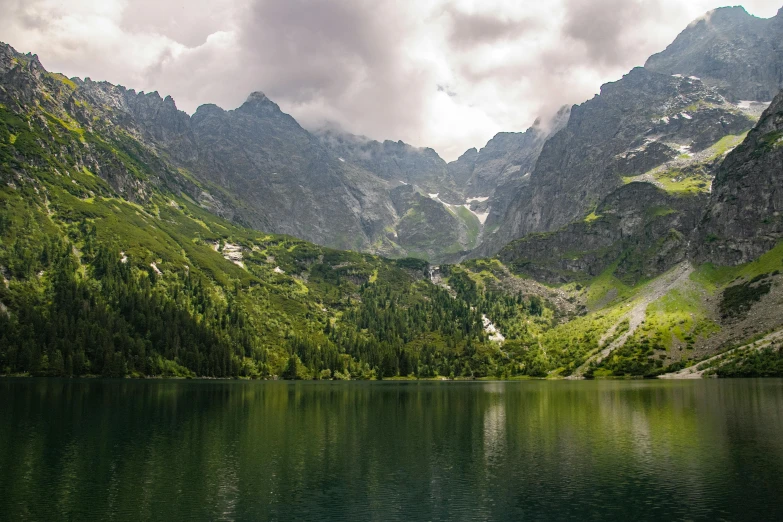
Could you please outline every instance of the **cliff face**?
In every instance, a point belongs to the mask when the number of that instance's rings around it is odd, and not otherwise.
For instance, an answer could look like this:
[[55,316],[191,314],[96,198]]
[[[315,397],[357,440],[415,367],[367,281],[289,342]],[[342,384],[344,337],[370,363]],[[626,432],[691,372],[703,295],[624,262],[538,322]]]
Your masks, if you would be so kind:
[[783,92],[774,100],[744,142],[729,154],[718,170],[713,185],[713,189],[705,215],[698,228],[694,244],[694,257],[699,262],[710,262],[723,265],[732,265],[750,261],[773,247],[783,236]]
[[698,153],[728,135],[740,134],[752,126],[753,120],[715,91],[697,79],[663,75],[638,67],[618,81],[603,86],[600,94],[586,103],[573,107],[567,126],[546,142],[530,178],[529,186],[521,188],[503,217],[496,244],[534,232],[553,231],[582,218],[609,193],[623,184],[623,178],[641,175],[681,155]]
[[771,19],[761,19],[748,14],[743,7],[718,8],[691,24],[664,51],[649,58],[645,66],[649,70],[665,74],[694,75],[701,78],[706,84],[717,88],[731,99],[770,101],[783,86],[783,9]]
[[313,133],[319,143],[343,162],[356,165],[389,182],[394,186],[401,184],[415,185],[431,193],[453,192],[455,185],[448,177],[446,162],[431,148],[418,148],[400,141],[392,141],[388,140],[381,142],[364,137],[334,130],[323,130]]
[[557,231],[546,233],[535,233],[510,243],[499,252],[498,258],[513,267],[516,271],[550,283],[559,283],[577,280],[587,280],[600,274],[616,262],[614,274],[631,283],[660,274],[687,258],[689,237],[699,218],[707,197],[705,193],[685,197],[671,194],[649,183],[633,182],[614,191],[605,198],[587,218],[570,224]]

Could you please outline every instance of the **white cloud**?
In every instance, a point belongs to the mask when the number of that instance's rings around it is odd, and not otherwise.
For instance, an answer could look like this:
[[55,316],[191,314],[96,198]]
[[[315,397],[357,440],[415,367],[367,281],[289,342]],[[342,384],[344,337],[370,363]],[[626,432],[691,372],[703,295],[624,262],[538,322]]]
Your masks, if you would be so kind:
[[[538,115],[550,113],[563,104],[579,103],[596,93],[602,83],[614,80],[664,47],[693,19],[720,5],[717,0],[558,0],[538,2],[416,0],[367,2],[363,0],[192,0],[188,2],[157,0],[0,0],[2,38],[22,52],[36,52],[46,68],[73,76],[88,76],[174,97],[179,107],[191,113],[200,103],[215,103],[229,109],[240,104],[252,90],[264,91],[306,126],[332,119],[347,130],[379,139],[400,139],[419,146],[432,146],[449,161],[471,146],[480,147],[498,131],[525,130]],[[744,5],[754,15],[768,17],[776,14],[779,0],[751,0]]]

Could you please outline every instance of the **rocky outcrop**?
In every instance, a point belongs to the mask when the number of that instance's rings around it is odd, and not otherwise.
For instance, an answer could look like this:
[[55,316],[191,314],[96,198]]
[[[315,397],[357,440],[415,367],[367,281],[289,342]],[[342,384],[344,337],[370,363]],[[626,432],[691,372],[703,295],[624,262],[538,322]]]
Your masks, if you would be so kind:
[[713,189],[707,209],[697,231],[694,243],[694,257],[697,262],[711,262],[722,265],[734,265],[752,260],[775,246],[783,237],[783,93],[780,93],[764,113],[756,126],[748,135],[744,142],[729,154],[719,168],[713,183]]
[[201,106],[190,120],[197,151],[197,157],[183,165],[200,178],[215,183],[241,204],[239,211],[248,223],[260,229],[289,234],[323,244],[344,248],[366,249],[396,217],[388,197],[386,184],[369,173],[340,161],[323,148],[314,137],[262,93],[253,93],[240,108],[227,112],[214,105]]
[[454,194],[457,187],[448,176],[446,163],[432,148],[418,148],[400,141],[392,141],[388,140],[381,142],[364,137],[327,128],[314,133],[322,146],[328,150],[342,162],[358,166],[389,182],[394,186],[401,184],[414,185],[428,193],[440,193],[446,200],[450,195],[452,199],[459,199]]
[[607,195],[623,184],[623,178],[639,175],[683,153],[700,151],[726,135],[742,133],[753,125],[752,120],[714,90],[707,87],[697,79],[663,75],[637,67],[620,80],[603,86],[600,94],[591,100],[573,108],[567,126],[546,142],[531,176],[529,187],[523,187],[503,217],[496,244],[532,233],[558,230],[569,223],[580,220]]
[[412,255],[437,262],[441,262],[449,256],[466,252],[475,245],[475,236],[471,239],[468,224],[456,214],[455,207],[448,206],[440,201],[417,192],[411,185],[397,187],[392,192],[392,199],[400,218],[396,225],[393,240]]
[[707,197],[705,193],[686,197],[672,195],[648,183],[633,182],[610,193],[586,219],[572,223],[555,232],[531,234],[509,244],[498,253],[498,258],[519,273],[531,276],[540,281],[555,283],[589,279],[598,275],[615,263],[614,274],[631,283],[659,275],[687,258],[689,237],[700,216]]
[[[565,105],[545,124],[538,118],[526,132],[502,132],[497,134],[472,158],[473,168],[463,190],[465,197],[493,196],[496,188],[511,180],[524,178],[530,174],[547,139],[567,125],[571,108]],[[449,164],[449,170],[453,177],[464,165],[463,157]]]
[[558,132],[567,124],[570,114],[570,107],[564,106],[550,119],[544,123],[539,119],[525,132],[502,132],[495,135],[480,151],[469,149],[457,160],[448,164],[449,175],[461,189],[462,196],[473,211],[488,215],[482,227],[481,246],[470,255],[474,256],[495,253],[504,244],[497,244],[498,235],[486,231],[497,231],[508,208],[517,197],[520,190],[527,186],[531,173],[547,139]]
[[707,84],[717,88],[732,100],[749,100],[770,101],[783,86],[783,8],[774,18],[762,19],[748,14],[742,6],[717,9],[690,24],[664,51],[649,58],[644,67],[649,70],[665,74],[695,75]]
[[456,160],[448,163],[447,168],[449,176],[454,182],[457,187],[466,187],[473,174],[478,159],[479,153],[475,147],[467,150]]

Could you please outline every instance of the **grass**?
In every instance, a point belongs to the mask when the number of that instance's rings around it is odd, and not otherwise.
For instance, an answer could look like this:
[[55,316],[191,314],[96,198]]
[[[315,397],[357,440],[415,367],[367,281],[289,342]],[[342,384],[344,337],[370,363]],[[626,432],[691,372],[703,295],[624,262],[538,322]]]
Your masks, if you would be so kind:
[[678,288],[671,291],[650,305],[646,312],[644,324],[640,328],[640,332],[649,337],[656,336],[667,349],[672,349],[675,343],[688,346],[692,346],[697,337],[711,334],[718,331],[720,327],[708,318],[708,313],[697,289]]
[[470,249],[475,248],[481,225],[479,219],[468,209],[462,206],[458,206],[456,209],[456,214],[465,225],[467,229],[468,240],[465,248]]
[[632,289],[615,276],[614,273],[619,263],[616,262],[587,284],[587,305],[588,309],[593,310],[600,306],[602,308],[608,304],[617,300],[629,297],[632,293]]
[[601,216],[596,214],[593,210],[589,215],[584,218],[584,222],[589,223],[591,223],[599,219]]
[[[703,165],[710,163],[723,156],[743,142],[748,132],[738,135],[726,135],[704,151],[705,158],[688,163],[679,163],[684,167],[678,168],[666,168],[662,166],[657,167],[645,173],[653,178],[656,184],[668,192],[677,195],[691,195],[709,192],[711,184],[711,177],[705,169]],[[622,176],[623,183],[627,184],[639,180],[639,176]],[[677,159],[686,161],[694,157],[689,154],[680,154]]]
[[711,180],[706,174],[700,172],[694,173],[689,173],[678,169],[674,169],[653,174],[653,177],[660,186],[669,193],[681,195],[690,195],[709,192]]
[[713,160],[722,156],[743,142],[747,136],[748,132],[746,132],[740,135],[726,135],[710,147],[709,151],[711,154],[709,160]]
[[46,73],[46,76],[60,82],[70,89],[75,90],[77,86],[74,82],[62,74],[58,73]]
[[733,281],[739,279],[751,280],[758,276],[783,269],[783,240],[771,250],[752,262],[736,266],[723,266],[719,267],[709,263],[704,264],[697,268],[691,276],[692,280],[696,281],[709,291],[713,293],[718,289],[727,285]]

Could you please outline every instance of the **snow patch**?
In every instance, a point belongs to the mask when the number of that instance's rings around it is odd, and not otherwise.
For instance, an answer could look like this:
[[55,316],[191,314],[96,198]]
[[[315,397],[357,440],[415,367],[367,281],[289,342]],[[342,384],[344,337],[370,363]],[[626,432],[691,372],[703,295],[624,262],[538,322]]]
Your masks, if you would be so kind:
[[125,264],[128,262],[128,258],[125,252],[123,251],[120,252],[121,257],[120,262],[121,260],[121,263]]
[[345,161],[342,157],[338,157],[338,159],[339,161],[344,163]]
[[489,211],[483,212],[478,212],[471,210],[469,206],[467,205],[461,205],[468,210],[477,217],[479,221],[482,225],[485,224],[489,214]]
[[152,262],[150,265],[157,275],[162,275],[162,274],[161,270],[157,267],[156,262]]
[[670,118],[668,117],[664,117],[660,119],[660,123],[661,122],[665,124],[668,124],[670,122]]
[[276,273],[281,274],[285,274],[285,272],[278,266],[276,266],[273,271]]
[[683,78],[683,75],[681,74],[673,74],[672,77],[679,78]]
[[399,182],[404,185],[408,185],[409,184],[401,180]]
[[688,79],[694,80],[696,81],[700,81],[700,78],[695,76],[689,76]]
[[470,203],[475,201],[480,202],[484,202],[488,200],[490,198],[488,197],[473,197],[471,198],[467,198],[465,202],[467,203],[465,204],[470,204]]
[[439,198],[439,193],[434,193],[436,194],[428,194],[430,198],[442,204],[448,208],[452,207],[453,206],[443,201]]
[[693,117],[688,114],[689,113],[683,112],[679,114],[686,119],[691,120],[692,118]]

